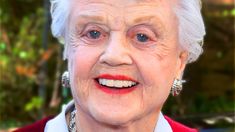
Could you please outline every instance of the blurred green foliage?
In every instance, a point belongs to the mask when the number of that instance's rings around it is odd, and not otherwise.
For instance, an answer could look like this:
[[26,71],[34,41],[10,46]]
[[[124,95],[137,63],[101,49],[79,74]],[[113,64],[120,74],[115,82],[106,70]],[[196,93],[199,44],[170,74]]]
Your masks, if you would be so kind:
[[[50,104],[53,92],[59,86],[54,82],[58,81],[57,72],[55,67],[61,71],[63,67],[60,61],[61,57],[60,45],[50,36],[49,41],[48,50],[43,49],[42,44],[42,38],[43,26],[45,22],[45,11],[43,8],[43,1],[25,0],[1,0],[0,17],[0,66],[0,122],[2,128],[17,126],[34,121],[40,117],[40,108],[44,109],[43,115],[56,114],[60,107],[60,103],[65,101],[59,100],[53,108]],[[182,94],[178,97],[170,97],[164,109],[164,113],[173,116],[205,114],[210,113],[221,113],[234,111],[234,62],[234,35],[233,28],[226,27],[233,27],[233,20],[235,16],[235,10],[232,6],[225,7],[216,5],[216,7],[205,6],[203,9],[207,30],[204,49],[204,53],[197,63],[189,64],[185,72],[185,77],[188,82],[185,86]],[[45,62],[47,62],[47,76],[45,77],[46,87],[46,95],[44,99],[38,96],[40,69]],[[61,98],[68,91],[57,90]]]
[[[43,103],[44,101],[48,101],[52,90],[55,71],[55,57],[60,46],[61,45],[54,45],[50,44],[48,47],[48,50],[43,49],[42,44],[42,36],[43,28],[45,21],[44,15],[45,11],[43,8],[43,1],[26,0],[1,0],[0,17],[0,23],[1,27],[0,38],[0,101],[1,99],[0,108],[0,122],[8,122],[9,126],[12,126],[16,122],[25,123],[40,118],[40,109],[48,106],[48,103]],[[49,71],[47,77],[45,78],[46,82],[46,86],[48,94],[45,99],[38,97],[38,90],[40,81],[39,78],[39,71],[43,64],[48,61],[48,67],[47,67]],[[3,128],[5,123],[0,123]],[[51,36],[47,36],[51,38]]]
[[25,111],[29,112],[36,109],[37,110],[41,108],[43,103],[43,99],[40,97],[34,97],[30,100],[31,101],[27,103],[24,108]]

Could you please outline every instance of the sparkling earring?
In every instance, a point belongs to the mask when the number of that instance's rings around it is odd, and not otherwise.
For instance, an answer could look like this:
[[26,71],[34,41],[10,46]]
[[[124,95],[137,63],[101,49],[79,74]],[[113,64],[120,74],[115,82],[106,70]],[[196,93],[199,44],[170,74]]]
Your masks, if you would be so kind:
[[173,83],[173,85],[171,89],[171,93],[174,97],[175,96],[179,95],[182,90],[182,84],[186,82],[185,80],[177,79],[175,79]]
[[69,77],[69,73],[70,72],[66,71],[62,74],[62,78],[61,82],[62,80],[61,84],[62,82],[62,87],[65,88],[70,88],[70,82]]

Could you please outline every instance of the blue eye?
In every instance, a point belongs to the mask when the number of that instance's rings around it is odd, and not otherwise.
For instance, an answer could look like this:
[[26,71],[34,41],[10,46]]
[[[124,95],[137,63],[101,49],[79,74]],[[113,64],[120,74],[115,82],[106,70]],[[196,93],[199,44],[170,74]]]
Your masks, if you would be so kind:
[[141,33],[138,33],[137,36],[136,36],[138,41],[143,42],[147,42],[149,39],[150,38],[146,35]]
[[88,35],[89,33],[89,37],[91,37],[93,39],[98,39],[100,37],[101,33],[99,31],[95,30],[90,30],[92,31],[89,31]]

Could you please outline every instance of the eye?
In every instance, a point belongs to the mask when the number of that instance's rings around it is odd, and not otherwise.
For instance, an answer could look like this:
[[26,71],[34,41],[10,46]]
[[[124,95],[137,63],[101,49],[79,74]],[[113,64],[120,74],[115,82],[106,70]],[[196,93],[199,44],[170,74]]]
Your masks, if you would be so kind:
[[128,30],[127,34],[135,44],[146,45],[146,46],[149,45],[155,44],[155,43],[157,40],[157,35],[154,29],[151,29],[153,28],[145,25],[138,25],[133,27],[132,27]]
[[87,37],[91,38],[92,39],[97,39],[101,36],[101,32],[100,32],[96,30],[92,30],[88,32]]
[[136,37],[139,42],[145,42],[149,41],[149,37],[146,35],[142,33],[138,33],[137,35],[136,33]]
[[101,26],[93,24],[89,24],[87,25],[86,25],[82,31],[81,31],[79,35],[79,39],[80,39],[86,43],[87,44],[96,44],[104,42],[106,39],[107,41],[108,33],[105,27],[103,26]]

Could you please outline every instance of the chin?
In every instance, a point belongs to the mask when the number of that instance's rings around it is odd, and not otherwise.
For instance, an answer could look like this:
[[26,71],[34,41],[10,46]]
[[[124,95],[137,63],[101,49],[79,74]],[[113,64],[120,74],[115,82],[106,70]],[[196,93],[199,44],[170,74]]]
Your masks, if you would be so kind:
[[134,119],[135,118],[131,115],[127,115],[126,113],[124,114],[115,113],[109,112],[111,113],[97,112],[93,112],[92,115],[95,120],[99,122],[107,125],[116,126],[126,126],[131,123]]
[[89,112],[93,119],[98,122],[104,124],[114,126],[125,126],[129,124],[137,118],[140,112],[136,110],[139,110],[137,109],[130,109],[130,107],[126,108],[119,108],[114,106],[113,108],[111,107],[103,107],[100,105],[92,107],[89,108]]

